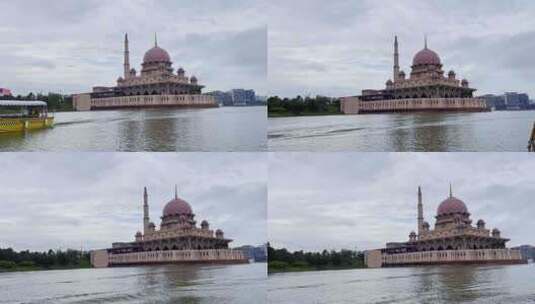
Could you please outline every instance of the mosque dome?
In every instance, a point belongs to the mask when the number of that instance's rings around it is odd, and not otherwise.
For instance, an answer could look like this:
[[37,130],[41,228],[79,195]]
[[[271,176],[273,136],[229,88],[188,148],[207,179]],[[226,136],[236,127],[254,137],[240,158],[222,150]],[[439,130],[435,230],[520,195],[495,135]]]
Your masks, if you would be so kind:
[[188,215],[193,214],[191,207],[187,202],[177,197],[174,197],[176,198],[172,200],[167,203],[163,210],[163,216],[166,217],[166,216],[179,215],[185,214]]
[[413,66],[424,65],[441,65],[441,61],[440,58],[437,53],[425,47],[425,48],[420,51],[414,56],[413,61]]
[[452,196],[451,196],[442,202],[440,204],[437,211],[437,216],[452,214],[460,214],[458,213],[464,214],[468,213],[467,207],[466,206],[464,202],[457,198]]
[[143,64],[150,63],[154,63],[163,62],[167,63],[171,61],[170,57],[167,51],[161,48],[156,45],[145,53],[143,60]]

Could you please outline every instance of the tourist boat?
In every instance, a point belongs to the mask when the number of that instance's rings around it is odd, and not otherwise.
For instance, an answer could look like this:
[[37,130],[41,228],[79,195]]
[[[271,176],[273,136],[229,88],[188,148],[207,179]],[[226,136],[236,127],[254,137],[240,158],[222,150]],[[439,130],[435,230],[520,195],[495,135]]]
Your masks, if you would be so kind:
[[40,101],[30,101],[8,100],[0,100],[0,133],[13,132],[18,132],[28,130],[34,130],[52,127],[54,122],[54,117],[48,113],[47,103]]

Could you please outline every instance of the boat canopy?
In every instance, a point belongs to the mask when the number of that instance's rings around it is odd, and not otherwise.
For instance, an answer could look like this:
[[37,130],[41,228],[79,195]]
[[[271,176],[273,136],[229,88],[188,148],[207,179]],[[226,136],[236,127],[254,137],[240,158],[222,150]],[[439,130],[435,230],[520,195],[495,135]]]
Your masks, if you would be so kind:
[[8,106],[10,107],[14,106],[27,107],[46,107],[47,103],[43,101],[32,101],[12,100],[0,100],[0,107],[4,106]]

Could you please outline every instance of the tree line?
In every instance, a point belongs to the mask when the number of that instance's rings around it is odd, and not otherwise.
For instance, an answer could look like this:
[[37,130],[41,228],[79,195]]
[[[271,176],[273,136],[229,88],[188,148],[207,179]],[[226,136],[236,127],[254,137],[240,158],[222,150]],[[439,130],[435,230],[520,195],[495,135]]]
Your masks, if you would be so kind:
[[330,251],[324,250],[321,252],[307,252],[301,251],[289,252],[286,248],[276,249],[268,245],[268,266],[270,272],[277,271],[288,271],[311,270],[336,269],[353,268],[361,268],[366,267],[364,261],[364,253],[359,251],[347,250],[343,249],[339,251],[332,250]]
[[46,102],[48,106],[49,111],[72,111],[73,107],[72,106],[72,96],[65,96],[61,94],[51,92],[45,95],[46,94],[39,93],[35,94],[31,92],[27,95],[23,96],[24,95],[10,96],[0,96],[0,100],[37,100]]
[[36,269],[50,269],[73,268],[83,268],[90,267],[90,255],[88,252],[69,249],[65,251],[59,250],[49,250],[46,252],[31,252],[28,250],[17,252],[11,248],[3,249],[0,248],[0,271],[4,271],[26,269],[32,270]]
[[294,98],[281,98],[277,96],[268,97],[267,104],[268,102],[268,113],[272,116],[298,115],[315,114],[340,114],[340,100],[322,96],[316,96],[315,98],[298,96]]

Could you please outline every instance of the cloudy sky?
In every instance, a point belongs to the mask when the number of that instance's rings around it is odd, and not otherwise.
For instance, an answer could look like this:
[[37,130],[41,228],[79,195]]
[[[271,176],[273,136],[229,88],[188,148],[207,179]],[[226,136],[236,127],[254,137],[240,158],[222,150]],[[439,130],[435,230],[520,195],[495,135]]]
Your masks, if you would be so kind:
[[222,228],[226,236],[235,240],[231,245],[260,244],[266,241],[267,155],[259,153],[211,153],[151,154],[77,153],[66,154],[42,153],[5,153],[0,160],[2,175],[0,186],[0,248],[11,247],[17,249],[44,250],[60,248],[80,248],[81,244],[86,249],[105,248],[117,241],[132,241],[136,232],[142,229],[142,197],[144,185],[148,187],[151,220],[158,226],[164,205],[174,197],[174,184],[178,184],[179,196],[190,203],[198,221],[208,220],[213,229]]
[[535,2],[526,0],[517,1],[485,0],[464,1],[460,0],[431,0],[427,1],[397,0],[378,1],[372,0],[342,0],[332,1],[310,0],[295,0],[291,1],[273,0],[270,7],[269,32],[269,80],[272,93],[283,96],[294,96],[298,94],[321,94],[333,96],[358,95],[363,88],[383,88],[387,79],[392,77],[394,35],[398,34],[400,42],[400,63],[402,70],[409,74],[413,56],[423,47],[425,33],[429,38],[429,47],[440,55],[446,71],[456,70],[458,77],[467,78],[480,94],[519,91],[535,95],[535,88],[532,81],[535,77],[535,15]]
[[0,87],[11,88],[15,94],[26,94],[30,91],[60,91],[64,93],[87,92],[95,85],[114,85],[116,80],[123,72],[123,47],[124,33],[128,31],[130,42],[131,66],[139,71],[144,53],[154,45],[154,32],[158,33],[159,45],[170,53],[175,69],[182,66],[190,76],[195,74],[206,87],[206,91],[215,90],[226,90],[243,87],[255,89],[261,94],[266,94],[267,26],[262,4],[245,0],[231,1],[203,0],[85,0],[81,1],[57,0],[44,2],[39,0],[0,1]]
[[379,248],[391,241],[407,241],[409,232],[417,229],[417,186],[422,185],[425,219],[434,227],[436,210],[441,201],[448,197],[449,183],[453,183],[453,194],[466,203],[474,223],[481,218],[485,220],[488,228],[500,228],[502,236],[512,239],[507,245],[535,244],[535,223],[533,219],[535,215],[535,159],[528,154],[500,153],[451,153],[447,154],[433,153],[338,153],[334,154],[308,153],[280,153],[270,154],[268,214],[268,238],[273,245],[293,250],[354,249],[368,249]]

